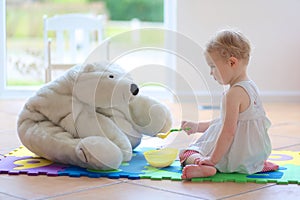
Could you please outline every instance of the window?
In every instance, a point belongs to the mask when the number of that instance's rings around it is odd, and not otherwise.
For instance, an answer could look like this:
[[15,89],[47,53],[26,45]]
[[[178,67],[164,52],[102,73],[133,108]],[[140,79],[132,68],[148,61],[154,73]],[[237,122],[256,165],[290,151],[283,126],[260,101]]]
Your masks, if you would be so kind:
[[[79,3],[81,2],[85,2],[85,0],[78,0],[79,4],[73,3],[75,7],[66,9],[65,5],[57,3],[52,8],[48,5],[40,5],[44,3],[51,2],[46,0],[42,1],[4,1],[6,0],[0,2],[0,12],[1,10],[0,23],[1,28],[0,37],[0,60],[1,64],[0,69],[0,96],[5,97],[10,97],[14,96],[19,97],[27,97],[35,91],[44,83],[43,48],[42,29],[43,31],[43,15],[46,14],[50,16],[57,13],[87,11],[91,11],[100,14],[103,10],[103,6],[98,2],[89,3],[89,5],[85,5],[86,9]],[[108,37],[121,32],[131,30],[136,28],[151,27],[165,28],[163,22],[155,22],[151,23],[134,19],[129,21],[114,21],[108,20],[106,29],[105,30],[105,36]],[[165,0],[162,12],[172,12],[173,4],[174,4],[172,0]],[[163,18],[170,30],[172,23],[170,15],[165,14]],[[129,57],[125,57],[119,62],[126,62],[130,57],[139,56],[141,52],[132,53]],[[37,10],[34,13],[34,17],[29,17],[30,10]],[[33,28],[28,26],[28,22],[36,26]],[[20,16],[14,16],[17,12]],[[24,28],[29,27],[23,32]],[[86,0],[86,3],[91,1]],[[54,2],[60,2],[58,0]],[[60,0],[62,2],[65,0]],[[17,25],[18,23],[21,27]]]

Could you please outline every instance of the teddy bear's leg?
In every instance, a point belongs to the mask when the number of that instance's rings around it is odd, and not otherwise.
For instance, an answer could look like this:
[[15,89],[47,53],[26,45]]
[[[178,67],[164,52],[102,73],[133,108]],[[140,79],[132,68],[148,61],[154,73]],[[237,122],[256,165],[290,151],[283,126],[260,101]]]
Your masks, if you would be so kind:
[[126,119],[123,117],[121,117],[117,116],[112,118],[113,120],[123,133],[126,134],[126,135],[129,140],[131,144],[133,149],[137,147],[141,142],[142,136],[142,134],[138,132],[134,129],[132,124]]
[[18,127],[19,136],[22,142],[29,150],[38,155],[55,162],[77,165],[85,168],[102,169],[117,169],[123,160],[123,154],[119,147],[112,143],[109,139],[97,136],[80,139],[81,138],[76,139],[62,128],[55,125],[49,121],[36,122],[28,119],[23,121]]
[[112,142],[108,138],[99,136],[91,136],[85,138],[80,141],[76,148],[76,153],[79,159],[87,164],[89,168],[101,170],[105,170],[118,169],[121,164],[123,160],[123,154],[119,147]]
[[26,119],[21,122],[18,127],[18,131],[21,141],[29,150],[38,155],[45,158],[55,162],[77,165],[85,167],[85,163],[80,161],[75,153],[75,149],[80,140],[81,139],[75,139],[71,134],[67,132],[62,128],[55,125],[51,121],[46,121],[36,122],[30,119]]
[[[96,112],[94,116],[84,111],[82,111],[80,115],[77,119],[76,126],[78,137],[83,138],[87,138],[93,136],[98,136],[101,138],[107,138],[105,143],[103,145],[100,141],[97,148],[100,153],[104,151],[100,149],[102,148],[108,150],[107,146],[114,148],[115,145],[120,149],[122,153],[122,157],[123,161],[129,161],[132,156],[132,147],[130,142],[128,138],[113,121],[109,118],[101,114],[97,113]],[[84,145],[87,148],[88,143]],[[114,145],[113,147],[112,142]],[[91,144],[94,145],[96,144]]]

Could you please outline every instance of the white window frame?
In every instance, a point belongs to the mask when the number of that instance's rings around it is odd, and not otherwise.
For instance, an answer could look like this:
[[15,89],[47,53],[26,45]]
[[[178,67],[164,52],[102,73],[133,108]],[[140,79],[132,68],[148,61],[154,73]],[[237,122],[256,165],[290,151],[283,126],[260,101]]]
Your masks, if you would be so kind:
[[[177,31],[177,1],[179,0],[164,0],[164,28],[175,32]],[[175,58],[170,55],[166,57],[166,62],[169,66],[173,66],[174,69],[176,69],[176,62],[177,64],[176,58]],[[167,39],[165,46],[170,49],[176,49],[176,40],[172,39]],[[167,81],[171,87],[171,88],[175,88],[176,82],[176,80],[173,73],[171,76],[169,76]]]
[[1,2],[0,0],[0,98],[2,99],[19,98],[23,98],[31,96],[36,90],[38,88],[34,87],[7,87],[6,83],[7,75],[7,69],[6,48],[6,0],[2,0]]
[[6,67],[6,24],[5,26],[6,18],[6,9],[5,2],[6,2],[5,0],[0,2],[0,31],[1,29],[0,36],[0,93],[1,97],[5,87],[6,78],[5,80]]

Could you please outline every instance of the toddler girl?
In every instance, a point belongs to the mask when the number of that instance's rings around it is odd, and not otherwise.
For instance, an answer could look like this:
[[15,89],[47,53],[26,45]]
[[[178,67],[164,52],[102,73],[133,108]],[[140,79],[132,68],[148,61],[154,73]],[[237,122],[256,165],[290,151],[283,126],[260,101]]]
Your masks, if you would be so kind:
[[208,122],[196,122],[182,121],[181,129],[191,128],[186,132],[189,134],[200,132],[205,132],[194,144],[181,151],[179,157],[183,167],[182,174],[182,179],[190,179],[194,177],[205,177],[214,175],[218,171],[227,173],[234,172],[249,174],[264,171],[278,170],[278,165],[266,161],[271,152],[271,143],[267,131],[270,126],[270,122],[266,116],[262,103],[258,94],[258,90],[254,82],[247,77],[247,67],[250,55],[250,44],[246,37],[239,32],[231,30],[224,30],[217,33],[208,43],[205,50],[205,57],[207,62],[211,69],[211,74],[218,83],[231,86],[222,97],[221,106],[221,113],[219,118]]

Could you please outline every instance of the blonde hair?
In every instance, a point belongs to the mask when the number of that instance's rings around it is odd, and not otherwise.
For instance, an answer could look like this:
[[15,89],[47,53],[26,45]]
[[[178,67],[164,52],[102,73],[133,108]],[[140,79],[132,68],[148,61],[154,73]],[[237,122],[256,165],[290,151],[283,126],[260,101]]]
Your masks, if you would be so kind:
[[217,32],[217,34],[207,43],[206,47],[205,52],[210,53],[215,52],[219,52],[220,56],[226,59],[231,57],[232,56],[237,58],[238,59],[244,59],[247,63],[249,62],[250,54],[251,49],[249,40],[244,36],[241,32],[232,30],[224,30]]

